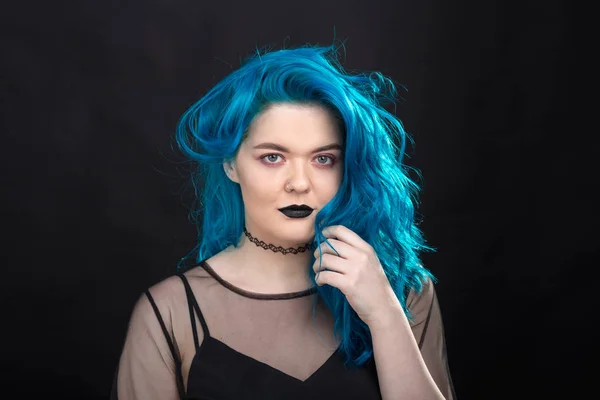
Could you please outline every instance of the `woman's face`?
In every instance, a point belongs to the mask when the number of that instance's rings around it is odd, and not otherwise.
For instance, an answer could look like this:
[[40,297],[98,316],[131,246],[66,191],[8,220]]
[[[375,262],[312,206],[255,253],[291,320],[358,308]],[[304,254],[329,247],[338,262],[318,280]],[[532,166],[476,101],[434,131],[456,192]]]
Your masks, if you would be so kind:
[[[331,113],[321,105],[273,104],[256,117],[250,127],[247,138],[243,141],[234,162],[224,164],[225,171],[230,179],[240,184],[245,210],[245,221],[248,231],[260,240],[285,247],[296,247],[311,241],[314,236],[314,223],[317,212],[333,198],[340,186],[343,172],[343,138]],[[307,205],[315,210],[307,218],[291,218],[278,210],[291,205]]]

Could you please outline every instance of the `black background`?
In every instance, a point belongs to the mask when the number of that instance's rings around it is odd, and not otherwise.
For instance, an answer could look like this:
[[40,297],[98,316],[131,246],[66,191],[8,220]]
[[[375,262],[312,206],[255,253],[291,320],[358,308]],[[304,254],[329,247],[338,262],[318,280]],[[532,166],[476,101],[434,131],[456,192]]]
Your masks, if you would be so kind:
[[441,1],[320,1],[286,2],[114,0],[110,1],[22,2],[5,7],[1,14],[2,207],[5,264],[1,286],[4,327],[3,372],[11,398],[53,397],[80,399],[107,399],[133,304],[143,290],[175,271],[175,263],[195,245],[195,229],[186,218],[189,199],[181,191],[186,182],[178,169],[170,138],[180,114],[257,47],[331,43],[335,37],[345,41],[347,70],[379,70],[405,87],[395,111],[415,141],[408,163],[421,171],[424,181],[420,210],[425,217],[421,227],[436,253],[423,255],[425,263],[439,279],[437,287],[445,324],[450,366],[459,399],[570,398],[582,390],[593,369],[584,364],[596,335],[591,327],[592,279],[583,272],[597,263],[595,202],[587,191],[594,184],[592,148],[582,138],[583,129],[575,126],[572,111],[576,71],[570,7],[567,2]]

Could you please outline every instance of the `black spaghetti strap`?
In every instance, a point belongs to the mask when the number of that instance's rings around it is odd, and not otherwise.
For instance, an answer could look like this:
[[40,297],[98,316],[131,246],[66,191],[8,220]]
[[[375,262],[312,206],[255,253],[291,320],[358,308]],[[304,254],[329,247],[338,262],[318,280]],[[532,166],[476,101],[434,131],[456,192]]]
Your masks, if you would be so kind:
[[171,352],[175,361],[176,373],[176,380],[179,394],[181,399],[185,399],[186,397],[184,386],[182,371],[182,364],[176,351],[175,350],[174,344],[164,323],[163,319],[149,290],[146,290],[145,293],[148,299],[149,300],[158,320]]
[[199,347],[199,343],[197,335],[195,320],[194,316],[192,312],[192,306],[195,310],[202,327],[205,338],[209,337],[210,333],[206,322],[201,311],[197,301],[194,295],[190,285],[187,279],[183,273],[176,274],[181,278],[185,288],[188,300],[188,304],[190,308],[190,314],[195,343],[197,351]]
[[421,349],[424,341],[425,336],[427,332],[428,326],[430,319],[433,307],[433,305],[435,301],[435,291],[433,291],[432,301],[431,302],[423,331],[422,335],[420,339],[418,347]]
[[411,287],[408,285],[406,285],[404,289],[404,299],[405,303],[407,302],[409,294],[410,294]]
[[190,322],[193,334],[194,343],[196,351],[197,352],[199,348],[199,342],[196,324],[195,321],[195,315],[192,302],[190,298],[190,293],[186,284],[187,282],[183,276],[184,275],[177,274],[182,280],[184,284],[186,295],[188,307],[190,318]]

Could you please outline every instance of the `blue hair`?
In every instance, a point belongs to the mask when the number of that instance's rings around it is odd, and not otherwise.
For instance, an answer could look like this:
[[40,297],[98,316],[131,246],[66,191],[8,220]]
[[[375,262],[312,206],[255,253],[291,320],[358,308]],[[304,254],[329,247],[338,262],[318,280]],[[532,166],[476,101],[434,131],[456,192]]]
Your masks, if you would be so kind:
[[[373,247],[394,290],[408,318],[412,317],[406,305],[406,293],[410,289],[420,292],[426,279],[436,280],[420,261],[419,254],[430,249],[417,225],[415,209],[419,187],[409,176],[410,168],[403,164],[406,142],[409,138],[399,120],[384,108],[385,103],[393,103],[397,93],[394,82],[378,72],[352,74],[345,72],[338,59],[338,50],[333,46],[305,46],[292,49],[258,52],[247,58],[240,67],[224,78],[183,114],[177,126],[175,137],[178,147],[194,166],[191,176],[197,203],[189,212],[198,229],[198,244],[180,263],[196,254],[195,262],[207,259],[231,245],[237,245],[244,228],[244,206],[239,185],[227,178],[222,163],[234,158],[254,118],[272,104],[281,103],[319,104],[330,110],[337,119],[344,135],[344,172],[340,188],[332,200],[316,214],[314,246],[319,246],[324,239],[321,228],[333,225],[342,225],[352,230]],[[373,356],[370,331],[349,304],[341,291],[329,285],[318,286],[318,293],[335,318],[334,333],[340,340],[340,350],[346,354],[346,365],[361,366]],[[315,274],[311,267],[315,260],[312,256],[308,268],[314,284]]]

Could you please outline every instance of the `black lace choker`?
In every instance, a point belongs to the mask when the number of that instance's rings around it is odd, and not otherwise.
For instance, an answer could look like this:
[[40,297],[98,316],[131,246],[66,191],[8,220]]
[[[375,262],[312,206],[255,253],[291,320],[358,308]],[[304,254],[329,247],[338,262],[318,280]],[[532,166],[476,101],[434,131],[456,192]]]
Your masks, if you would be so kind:
[[286,254],[291,253],[293,254],[302,253],[312,248],[312,243],[307,243],[306,245],[296,248],[291,247],[286,249],[280,246],[276,246],[272,244],[268,244],[263,241],[259,240],[251,235],[244,226],[244,232],[251,242],[255,244],[256,246],[261,247],[266,250],[270,250],[274,252],[279,252],[285,255]]

